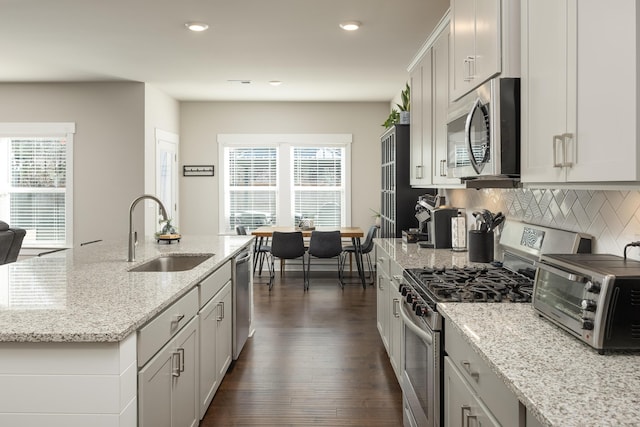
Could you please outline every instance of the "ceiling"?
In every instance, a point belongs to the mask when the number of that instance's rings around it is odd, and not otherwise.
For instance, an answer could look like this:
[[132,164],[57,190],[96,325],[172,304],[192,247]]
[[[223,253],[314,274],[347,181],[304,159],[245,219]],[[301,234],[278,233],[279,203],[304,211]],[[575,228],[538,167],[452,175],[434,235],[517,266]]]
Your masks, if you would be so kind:
[[[407,66],[449,6],[446,0],[85,0],[0,0],[0,82],[140,81],[148,83],[179,100],[324,101],[389,101],[399,94],[407,78]],[[194,33],[186,30],[184,24],[189,21],[202,21],[210,26],[206,32]],[[357,32],[347,32],[339,28],[339,22],[358,20],[363,25]],[[283,81],[280,86],[268,85],[271,80]],[[237,83],[232,80],[250,80],[250,84]]]

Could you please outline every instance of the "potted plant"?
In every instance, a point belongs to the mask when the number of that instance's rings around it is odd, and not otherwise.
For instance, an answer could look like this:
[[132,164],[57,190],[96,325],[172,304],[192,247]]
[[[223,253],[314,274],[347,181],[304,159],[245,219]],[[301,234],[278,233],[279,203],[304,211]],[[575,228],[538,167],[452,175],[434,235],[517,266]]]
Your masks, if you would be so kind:
[[399,110],[399,124],[410,124],[410,87],[407,82],[405,88],[401,93],[401,100],[402,104],[396,104]]
[[372,215],[374,219],[375,223],[376,226],[379,227],[381,226],[381,216],[380,212],[374,210],[370,208],[374,215]]
[[396,124],[410,124],[410,87],[407,82],[405,88],[401,93],[401,104],[396,103],[397,109],[393,108],[385,122],[381,125],[387,129]]

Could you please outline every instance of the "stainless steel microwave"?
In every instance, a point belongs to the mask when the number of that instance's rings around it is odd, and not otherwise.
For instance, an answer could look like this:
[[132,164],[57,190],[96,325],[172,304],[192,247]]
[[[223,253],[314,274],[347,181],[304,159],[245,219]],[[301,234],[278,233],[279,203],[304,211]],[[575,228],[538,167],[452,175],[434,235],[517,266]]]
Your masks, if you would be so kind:
[[466,180],[483,177],[519,178],[520,172],[520,78],[494,78],[452,104],[449,109],[447,119],[447,143],[448,153],[447,157],[448,175]]

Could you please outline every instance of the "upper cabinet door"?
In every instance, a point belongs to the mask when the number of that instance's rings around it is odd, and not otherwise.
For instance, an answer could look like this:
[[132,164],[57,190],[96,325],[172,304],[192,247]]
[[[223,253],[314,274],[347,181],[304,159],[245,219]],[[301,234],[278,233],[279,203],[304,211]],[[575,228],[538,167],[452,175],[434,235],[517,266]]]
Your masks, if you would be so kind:
[[475,55],[473,65],[474,65],[473,86],[475,87],[501,72],[501,0],[476,0],[475,31]]
[[620,0],[614,8],[595,0],[524,0],[522,4],[522,175],[522,183],[637,183],[640,178],[637,117],[638,113],[638,47],[636,36],[639,8],[634,0]]
[[451,100],[455,101],[501,71],[501,0],[452,0],[451,43],[451,50],[450,73],[452,77],[450,83],[450,90]]
[[[568,28],[575,28],[575,14],[569,17],[568,0],[525,0],[522,4],[523,21],[522,76],[521,87],[522,93],[521,112],[522,110],[521,135],[522,150],[521,177],[523,182],[563,182],[566,176],[566,169],[561,166],[568,136],[575,135],[575,69],[570,73],[569,64],[575,64],[575,44],[569,43]],[[570,93],[574,94],[574,100],[567,99]]]
[[450,80],[450,91],[452,100],[458,99],[473,88],[472,84],[473,68],[473,60],[475,56],[475,0],[451,0],[452,15],[451,24],[451,43],[450,72],[452,77]]
[[431,50],[428,50],[410,73],[411,89],[411,143],[410,162],[411,166],[410,175],[410,186],[423,187],[432,183],[431,159],[432,119],[432,61]]
[[447,158],[448,151],[447,142],[447,114],[449,106],[449,41],[450,35],[449,26],[446,26],[439,35],[431,48],[432,56],[433,84],[433,183],[438,185],[449,184],[460,184],[460,179],[448,177]]

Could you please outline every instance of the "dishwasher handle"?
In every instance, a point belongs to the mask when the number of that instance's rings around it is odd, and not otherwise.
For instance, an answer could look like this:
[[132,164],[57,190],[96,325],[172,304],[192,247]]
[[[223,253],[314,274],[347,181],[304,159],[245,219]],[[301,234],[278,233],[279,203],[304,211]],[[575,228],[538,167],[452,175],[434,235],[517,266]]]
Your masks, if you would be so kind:
[[239,254],[235,259],[236,265],[244,263],[247,263],[250,259],[251,255],[249,251],[245,250],[239,253]]

